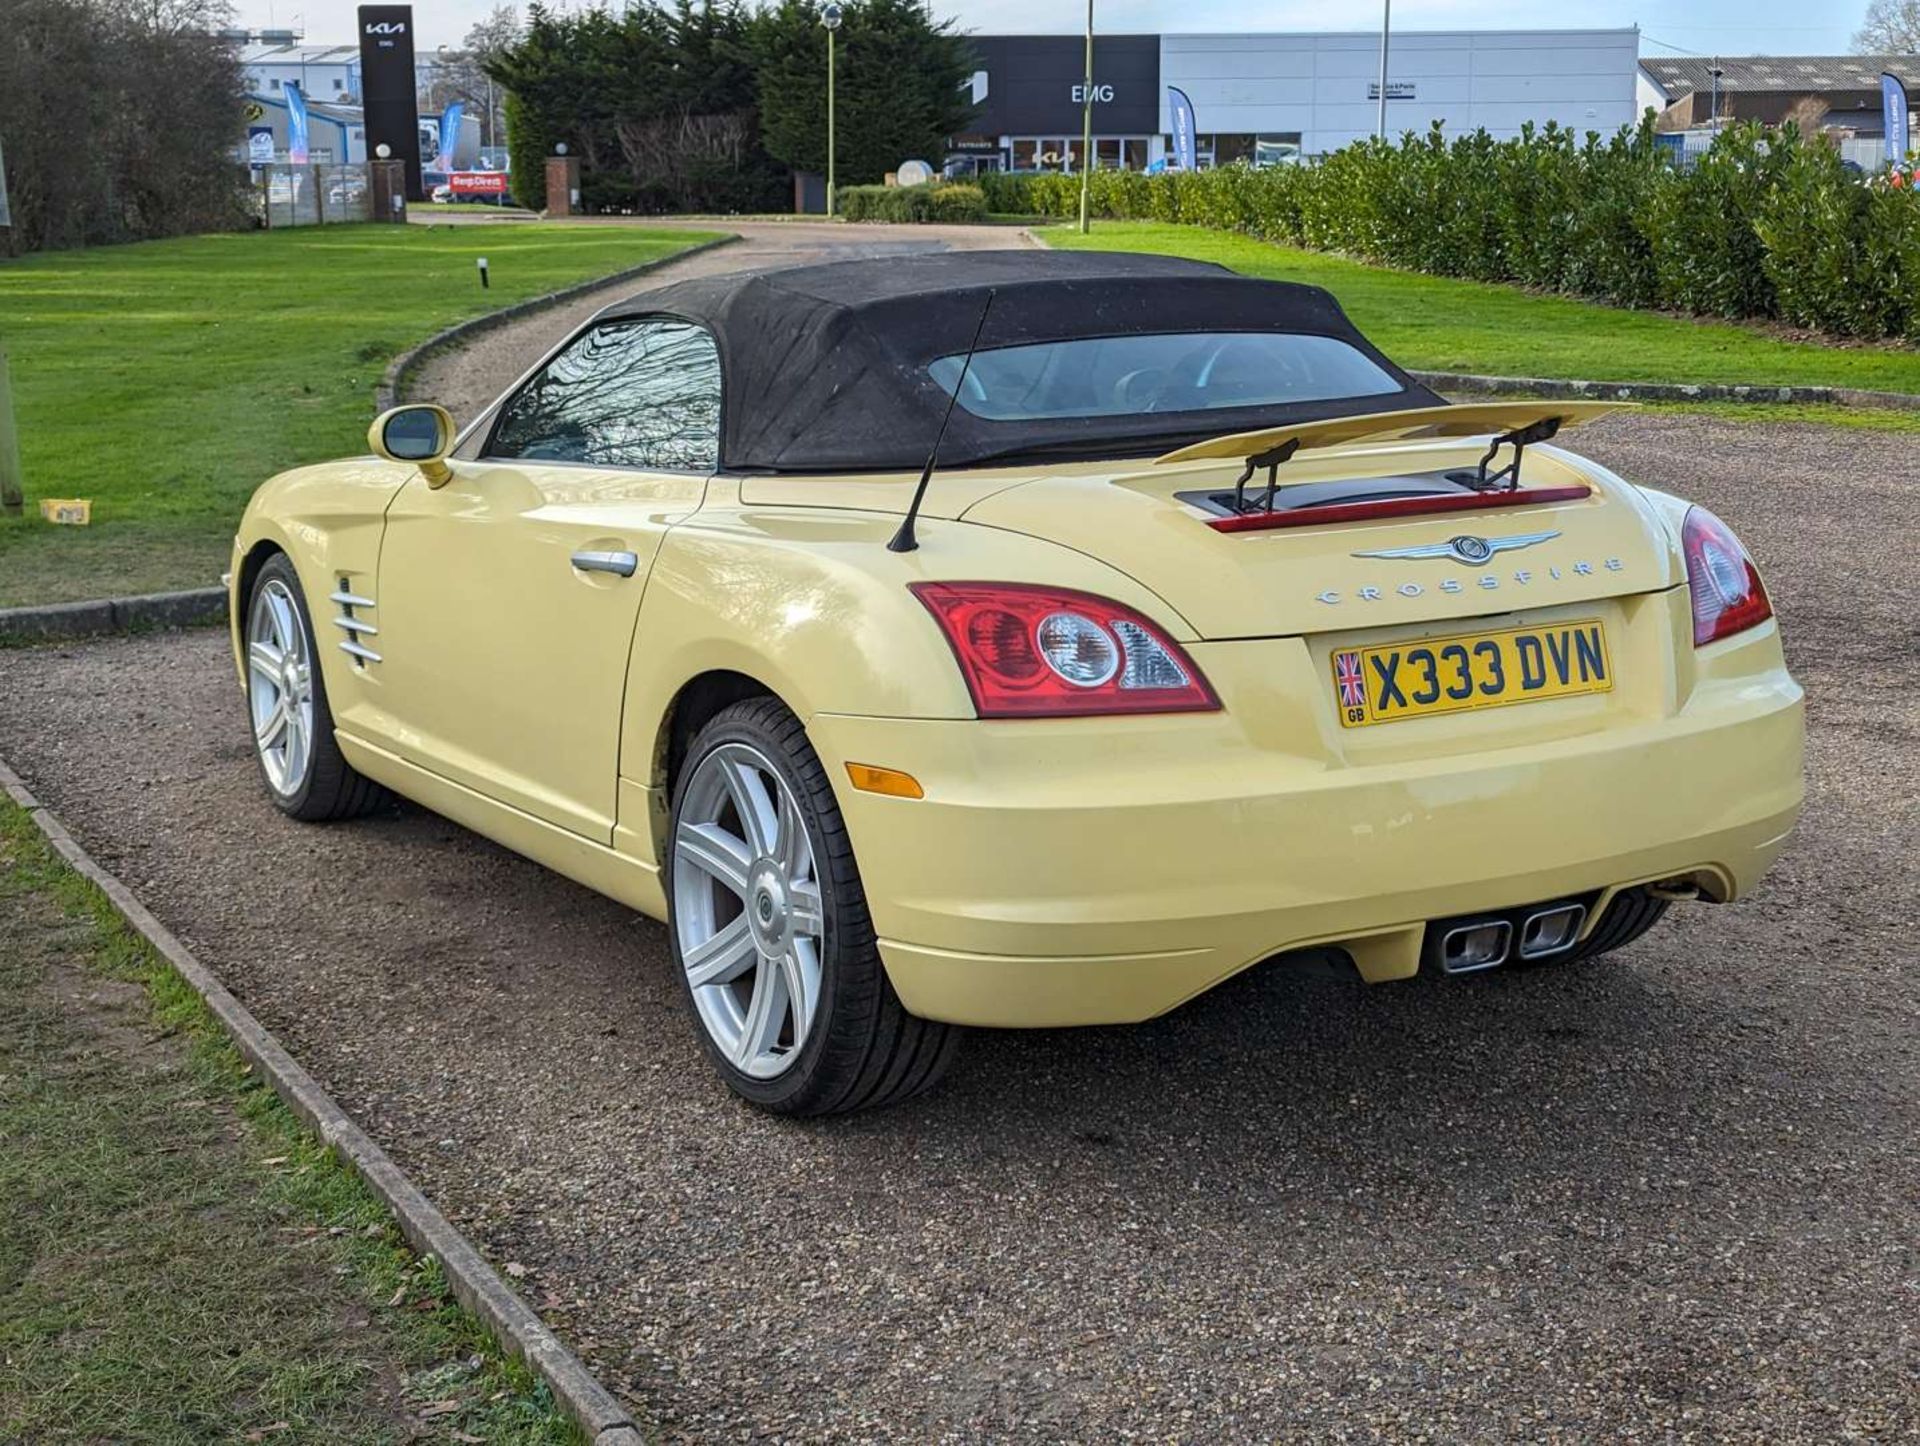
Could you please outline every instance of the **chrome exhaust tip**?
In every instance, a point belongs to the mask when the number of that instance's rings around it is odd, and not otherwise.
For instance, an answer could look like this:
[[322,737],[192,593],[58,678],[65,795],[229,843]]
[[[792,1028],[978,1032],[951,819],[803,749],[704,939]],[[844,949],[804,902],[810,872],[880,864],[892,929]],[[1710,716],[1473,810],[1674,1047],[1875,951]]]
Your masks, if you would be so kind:
[[1543,908],[1525,915],[1521,922],[1517,956],[1523,961],[1533,961],[1555,957],[1571,950],[1578,941],[1586,915],[1586,906],[1580,903],[1566,903]]
[[1460,923],[1447,929],[1441,936],[1437,951],[1437,959],[1443,972],[1449,975],[1467,974],[1496,967],[1506,961],[1510,951],[1513,931],[1510,923],[1504,919],[1484,919]]

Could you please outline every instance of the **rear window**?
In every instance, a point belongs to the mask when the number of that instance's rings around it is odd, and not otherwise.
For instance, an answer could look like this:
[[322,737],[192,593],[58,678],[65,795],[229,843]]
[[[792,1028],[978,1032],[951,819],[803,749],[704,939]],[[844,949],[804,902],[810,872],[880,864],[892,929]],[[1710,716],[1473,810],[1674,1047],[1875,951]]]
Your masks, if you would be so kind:
[[[1340,339],[1309,333],[1172,333],[1077,339],[993,349],[975,354],[957,402],[976,417],[996,421],[1192,412],[1378,396],[1401,392],[1403,386],[1357,348]],[[963,354],[938,358],[927,370],[950,395],[963,372]]]

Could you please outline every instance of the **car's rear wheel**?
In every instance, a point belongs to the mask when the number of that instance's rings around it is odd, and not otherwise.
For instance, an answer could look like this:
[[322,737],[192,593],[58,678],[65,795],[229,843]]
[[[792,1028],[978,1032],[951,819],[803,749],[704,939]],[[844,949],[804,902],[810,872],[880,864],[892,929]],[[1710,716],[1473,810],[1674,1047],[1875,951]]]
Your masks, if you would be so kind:
[[309,614],[297,574],[285,554],[276,554],[261,566],[251,585],[244,632],[248,710],[259,764],[269,795],[281,810],[300,820],[318,821],[357,816],[385,803],[386,791],[353,770],[338,749]]
[[849,840],[828,778],[797,719],[773,698],[754,698],[726,707],[701,729],[689,749],[675,789],[668,867],[669,929],[678,970],[709,1054],[730,1088],[762,1108],[798,1116],[888,1105],[936,1082],[952,1056],[958,1030],[907,1014],[885,975]]

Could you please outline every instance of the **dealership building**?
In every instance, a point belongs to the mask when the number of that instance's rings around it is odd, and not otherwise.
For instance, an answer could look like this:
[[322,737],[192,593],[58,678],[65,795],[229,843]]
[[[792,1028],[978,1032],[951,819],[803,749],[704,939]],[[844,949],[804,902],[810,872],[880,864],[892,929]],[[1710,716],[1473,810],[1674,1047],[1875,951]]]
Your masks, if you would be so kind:
[[[1191,105],[1200,167],[1245,160],[1265,164],[1324,154],[1375,133],[1379,112],[1380,33],[1115,35],[1096,38],[1094,60],[1094,161],[1099,167],[1143,170],[1172,158],[1170,91],[1180,91]],[[1387,81],[1387,132],[1424,131],[1437,120],[1450,136],[1483,128],[1496,137],[1514,136],[1528,123],[1610,133],[1639,119],[1639,31],[1623,30],[1396,32],[1391,36]],[[977,56],[970,88],[978,109],[970,131],[949,139],[947,169],[1078,170],[1081,145],[1085,41],[1076,35],[971,36]]]

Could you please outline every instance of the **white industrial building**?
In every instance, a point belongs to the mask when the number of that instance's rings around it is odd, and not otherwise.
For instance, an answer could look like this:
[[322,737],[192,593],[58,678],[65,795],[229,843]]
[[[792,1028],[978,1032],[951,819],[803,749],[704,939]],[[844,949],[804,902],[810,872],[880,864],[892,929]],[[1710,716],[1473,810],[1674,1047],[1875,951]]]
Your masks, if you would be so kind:
[[[1380,32],[1111,35],[1096,37],[1094,60],[1095,165],[1143,170],[1171,156],[1171,91],[1180,90],[1192,104],[1199,166],[1249,160],[1264,163],[1322,155],[1375,133],[1379,117]],[[1499,139],[1554,122],[1573,131],[1608,134],[1639,121],[1642,105],[1638,28],[1592,30],[1395,32],[1390,39],[1387,84],[1387,133],[1424,132],[1437,121],[1450,137],[1482,128]],[[948,170],[1078,170],[1085,42],[1075,35],[971,36],[977,63],[971,90],[980,107],[970,132],[949,138]]]
[[[1529,122],[1537,128],[1552,120],[1577,131],[1596,130],[1605,135],[1637,121],[1639,31],[1628,30],[1407,32],[1392,35],[1389,43],[1387,134],[1426,130],[1437,119],[1451,136],[1483,128],[1498,139],[1517,135]],[[1376,133],[1381,36],[1375,33],[1169,35],[1160,38],[1161,86],[1181,89],[1193,104],[1196,133],[1248,133],[1293,138],[1307,156],[1324,154]],[[1171,130],[1162,95],[1161,131]]]
[[358,47],[354,45],[308,45],[298,42],[291,32],[263,32],[258,39],[241,45],[238,56],[247,90],[252,95],[271,96],[282,94],[286,83],[295,83],[310,100],[356,102],[360,95]]

